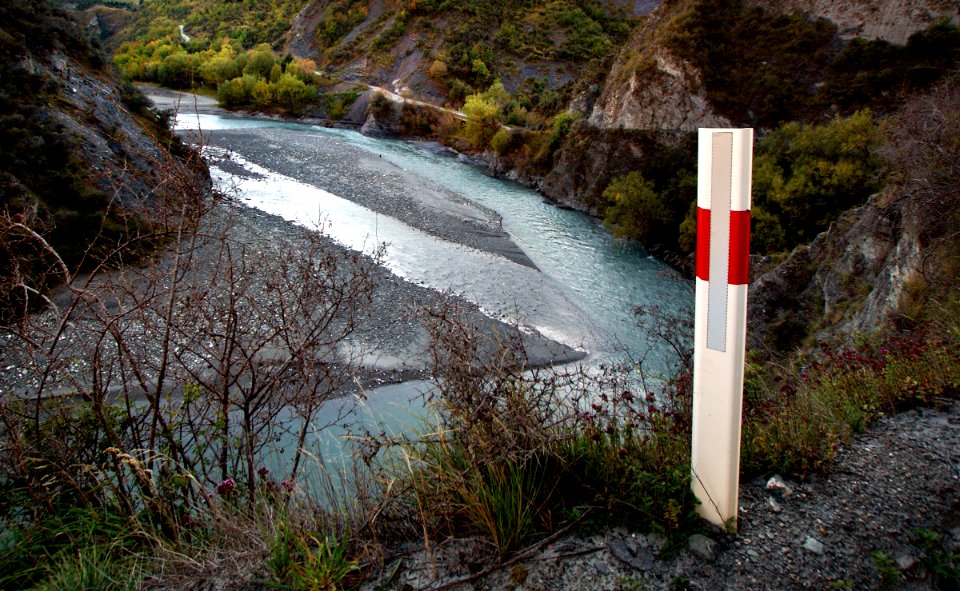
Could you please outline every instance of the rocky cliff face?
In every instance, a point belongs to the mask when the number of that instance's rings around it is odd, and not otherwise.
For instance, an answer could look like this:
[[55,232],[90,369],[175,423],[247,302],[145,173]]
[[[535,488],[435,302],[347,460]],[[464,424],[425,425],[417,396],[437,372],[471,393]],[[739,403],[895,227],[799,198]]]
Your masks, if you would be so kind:
[[910,35],[925,28],[937,20],[945,18],[955,24],[960,23],[960,3],[953,0],[855,0],[840,2],[832,0],[747,0],[746,4],[782,14],[800,13],[829,20],[837,25],[840,35],[846,38],[861,37],[869,39],[881,39],[898,44],[904,44]]
[[556,162],[552,169],[544,178],[540,190],[544,195],[565,206],[595,215],[602,211],[602,194],[612,179],[633,171],[647,169],[661,151],[672,149],[689,150],[690,134],[630,129],[607,129],[581,124],[572,130],[556,156]]
[[[689,3],[670,2],[662,4],[649,14],[619,55],[589,116],[589,124],[606,129],[615,128],[693,131],[699,127],[724,127],[735,123],[718,114],[709,102],[699,69],[675,55],[664,40]],[[836,24],[840,36],[847,39],[854,37],[877,38],[900,44],[905,43],[909,36],[940,19],[960,23],[960,3],[953,0],[857,0],[849,2],[836,2],[828,0],[788,0],[775,2],[768,0],[749,0],[743,4],[747,8],[758,8],[773,14],[801,14],[811,18],[823,18]]]
[[[48,8],[45,3],[32,1],[3,12],[5,26],[27,18],[40,19],[34,30],[9,30],[0,35],[0,50],[4,63],[2,68],[3,124],[8,131],[35,124],[46,130],[54,128],[78,162],[87,184],[98,188],[122,204],[132,206],[142,204],[143,199],[157,199],[166,190],[173,190],[172,176],[192,176],[198,171],[185,166],[182,158],[191,155],[168,131],[162,118],[148,109],[146,100],[130,87],[124,88],[105,64],[99,50],[90,46],[79,26],[68,13]],[[4,161],[5,172],[15,178],[24,171]],[[16,155],[29,165],[30,150]],[[36,39],[36,35],[48,35],[46,39]]]
[[877,194],[866,205],[849,211],[809,245],[799,247],[783,262],[751,283],[748,316],[751,347],[768,346],[780,351],[787,352],[805,343],[808,338],[819,339],[829,335],[840,334],[850,336],[867,333],[877,328],[898,308],[912,282],[920,276],[923,252],[916,230],[916,222],[896,205],[884,205],[884,198]]
[[700,127],[727,127],[731,122],[715,113],[708,102],[699,71],[692,65],[674,55],[665,45],[660,31],[668,26],[676,16],[676,7],[665,3],[652,11],[619,55],[608,76],[602,91],[589,116],[589,125],[605,129],[633,129],[694,131]]
[[756,278],[751,285],[748,317],[754,344],[766,343],[786,352],[812,338],[816,340],[835,335],[850,337],[870,332],[890,320],[907,323],[922,322],[924,314],[935,314],[925,302],[955,285],[960,262],[957,238],[960,234],[960,150],[960,80],[955,76],[926,93],[911,100],[886,126],[887,146],[882,152],[888,175],[888,186],[862,206],[849,211],[809,245],[798,248],[783,263]]
[[707,100],[698,70],[688,63],[674,56],[664,47],[653,48],[653,55],[641,64],[624,66],[625,81],[618,86],[607,85],[588,118],[591,125],[601,128],[657,129],[693,131],[701,127],[726,127],[730,125],[729,120],[714,113]]
[[42,286],[55,266],[44,264],[41,255],[15,269],[14,255],[22,254],[22,241],[17,233],[26,226],[40,233],[73,271],[112,256],[134,260],[159,244],[168,205],[202,199],[209,175],[197,156],[172,136],[163,118],[150,110],[146,99],[131,87],[122,87],[71,15],[38,0],[0,5],[0,127],[4,140],[0,146],[0,279],[0,317],[4,314],[20,275],[27,275]]

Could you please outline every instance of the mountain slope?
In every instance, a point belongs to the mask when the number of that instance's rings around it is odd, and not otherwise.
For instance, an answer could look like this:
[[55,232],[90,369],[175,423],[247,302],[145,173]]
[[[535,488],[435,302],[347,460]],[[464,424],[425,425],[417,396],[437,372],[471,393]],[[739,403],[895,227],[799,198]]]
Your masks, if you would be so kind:
[[29,0],[0,6],[0,126],[4,139],[0,148],[0,173],[5,230],[2,241],[0,308],[23,304],[23,292],[16,291],[27,277],[55,282],[58,274],[44,255],[20,258],[32,240],[22,234],[28,228],[40,233],[73,271],[109,260],[116,265],[121,259],[134,260],[162,240],[164,207],[197,193],[206,181],[205,168],[188,160],[194,155],[171,136],[164,121],[147,108],[145,99],[130,88],[122,88],[70,16],[40,0]]
[[298,56],[316,58],[320,64],[346,78],[384,85],[421,96],[459,101],[472,89],[484,89],[497,78],[513,93],[528,80],[543,79],[549,89],[559,88],[598,68],[628,36],[636,15],[647,11],[649,2],[508,1],[495,4],[427,1],[403,2],[384,0],[316,0],[306,7],[295,20],[286,50]]

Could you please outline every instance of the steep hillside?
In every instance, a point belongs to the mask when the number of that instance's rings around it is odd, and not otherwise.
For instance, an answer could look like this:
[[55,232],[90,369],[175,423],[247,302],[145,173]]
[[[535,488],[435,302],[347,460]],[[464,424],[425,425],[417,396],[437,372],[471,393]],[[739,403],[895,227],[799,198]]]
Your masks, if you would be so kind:
[[[942,20],[912,34],[904,46],[881,40],[843,39],[836,25],[826,19],[769,11],[730,0],[677,1],[665,3],[651,13],[618,56],[585,123],[574,129],[558,152],[553,170],[544,178],[543,192],[557,201],[602,215],[609,204],[603,196],[607,181],[595,173],[595,161],[614,150],[626,154],[652,153],[641,144],[621,145],[628,130],[673,134],[693,133],[698,127],[745,126],[757,128],[759,137],[791,121],[821,125],[836,117],[848,117],[867,109],[876,116],[893,114],[907,98],[928,88],[960,65],[960,29]],[[693,166],[692,151],[680,168]],[[642,169],[643,157],[630,166]]]
[[187,189],[193,196],[206,179],[204,167],[185,163],[193,155],[168,132],[164,121],[147,108],[145,99],[130,88],[121,88],[98,52],[92,48],[72,17],[40,0],[31,0],[0,6],[0,125],[5,140],[0,145],[0,168],[3,233],[0,262],[0,308],[8,311],[11,304],[23,305],[23,292],[16,291],[22,280],[59,274],[44,255],[22,258],[22,249],[31,243],[22,233],[28,228],[43,235],[73,271],[105,261],[134,260],[162,240],[164,205],[182,199]]
[[[560,202],[605,218],[616,231],[623,231],[650,246],[689,252],[694,224],[687,207],[694,201],[693,183],[683,182],[694,170],[693,134],[698,127],[745,126],[758,128],[754,177],[754,253],[773,255],[762,268],[769,271],[754,285],[751,317],[757,342],[784,351],[837,332],[848,335],[872,331],[892,316],[917,318],[929,297],[941,297],[954,279],[932,269],[955,269],[955,234],[930,230],[934,220],[955,220],[926,206],[934,199],[952,212],[960,200],[948,181],[922,191],[927,201],[917,201],[918,189],[898,179],[949,178],[951,143],[949,130],[957,119],[956,88],[954,73],[960,65],[960,30],[955,26],[960,10],[956,3],[933,2],[789,3],[681,0],[665,3],[651,13],[618,56],[588,117],[571,131],[555,157],[555,165],[543,179],[542,192]],[[903,163],[937,173],[917,177]],[[666,180],[654,171],[670,171]],[[847,21],[856,15],[856,28]]]
[[266,43],[276,48],[280,48],[295,16],[304,6],[308,0],[273,0],[269,2],[254,0],[231,1],[227,0],[147,0],[139,3],[132,28],[125,36],[129,38],[155,38],[167,34],[170,30],[177,31],[182,24],[186,41],[198,49],[223,38],[235,39],[248,48],[261,43]]
[[840,334],[849,338],[876,330],[889,321],[901,329],[942,322],[958,303],[958,277],[960,273],[960,138],[960,77],[954,76],[926,93],[910,100],[899,113],[884,124],[885,145],[879,153],[885,165],[887,186],[861,206],[848,211],[811,243],[795,249],[784,262],[763,273],[752,283],[749,316],[754,346],[771,346],[780,351],[789,351],[800,345]]
[[466,94],[487,87],[498,78],[511,93],[532,80],[541,80],[553,91],[596,71],[628,36],[636,15],[646,13],[654,2],[597,1],[577,2],[567,0],[548,2],[457,3],[433,1],[401,2],[385,0],[316,0],[306,7],[294,22],[286,50],[295,55],[317,59],[321,65],[347,79],[356,79],[390,88],[394,91],[442,100],[462,101]]
[[957,2],[949,0],[851,0],[840,2],[829,0],[782,0],[774,2],[767,0],[746,0],[746,5],[784,14],[799,13],[827,19],[837,26],[842,37],[851,38],[879,39],[898,44],[905,44],[911,35],[944,18],[955,24],[960,24]]
[[[895,105],[883,98],[909,88],[925,86],[956,63],[956,38],[939,38],[943,29],[931,28],[924,37],[915,35],[939,22],[937,16],[956,23],[960,17],[960,9],[954,4],[934,1],[896,4],[862,2],[862,12],[853,11],[849,3],[759,2],[740,3],[728,0],[670,1],[657,9],[617,58],[589,120],[593,126],[611,128],[691,130],[724,122],[770,128],[786,121],[842,113],[869,106],[888,110]],[[842,22],[849,10],[859,15],[864,38],[847,42],[852,30]],[[898,23],[897,33],[887,35],[897,46],[884,39],[885,22],[892,19]]]

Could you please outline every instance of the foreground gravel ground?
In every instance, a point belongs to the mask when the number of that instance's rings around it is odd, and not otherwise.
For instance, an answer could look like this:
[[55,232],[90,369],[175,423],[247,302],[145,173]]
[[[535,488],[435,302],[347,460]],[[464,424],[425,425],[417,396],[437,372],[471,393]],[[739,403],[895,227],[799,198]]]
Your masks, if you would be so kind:
[[937,551],[960,553],[960,404],[948,403],[942,410],[918,409],[882,420],[868,432],[857,436],[839,455],[829,475],[801,481],[781,480],[784,486],[770,487],[767,477],[742,483],[739,533],[732,535],[718,533],[690,538],[688,548],[666,557],[659,554],[665,540],[654,535],[634,534],[627,526],[588,537],[567,536],[533,552],[526,558],[485,574],[478,559],[484,552],[479,545],[463,541],[442,543],[429,554],[422,549],[405,557],[392,582],[377,581],[366,588],[539,591],[672,589],[733,590],[774,589],[874,589],[900,587],[907,589],[956,588],[956,584],[936,579],[931,570],[937,560],[933,548],[924,548],[919,536],[930,531],[942,537]]

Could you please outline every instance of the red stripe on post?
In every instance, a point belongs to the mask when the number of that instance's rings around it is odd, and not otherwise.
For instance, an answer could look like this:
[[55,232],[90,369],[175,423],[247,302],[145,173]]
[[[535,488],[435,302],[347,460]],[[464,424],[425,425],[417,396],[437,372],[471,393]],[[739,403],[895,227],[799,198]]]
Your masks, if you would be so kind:
[[696,259],[696,276],[702,280],[709,281],[709,263],[710,241],[710,222],[711,210],[697,207],[697,236]]
[[745,285],[749,283],[749,256],[750,234],[750,211],[734,211],[730,211],[730,244],[728,274],[728,285]]

